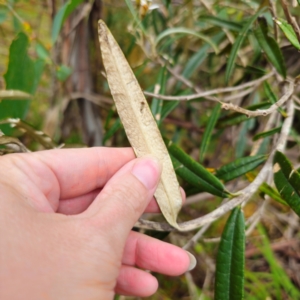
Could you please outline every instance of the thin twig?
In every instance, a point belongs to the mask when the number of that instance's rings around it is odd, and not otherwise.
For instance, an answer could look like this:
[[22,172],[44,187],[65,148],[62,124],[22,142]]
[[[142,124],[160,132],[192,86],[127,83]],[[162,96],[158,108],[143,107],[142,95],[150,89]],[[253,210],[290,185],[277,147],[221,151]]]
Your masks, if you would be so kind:
[[217,101],[220,102],[222,105],[224,102],[226,103],[230,101],[232,101],[236,99],[240,99],[250,94],[255,90],[257,89],[258,85],[254,85],[254,86],[247,89],[236,94],[235,94],[222,98],[219,100]]
[[182,248],[186,250],[195,245],[197,241],[201,238],[206,231],[207,231],[211,224],[209,223],[205,225],[192,237]]
[[[263,202],[261,206],[257,212],[256,216],[255,217],[246,231],[246,236],[249,236],[253,231],[254,230],[264,214],[264,210],[265,211],[267,206],[269,203],[269,199]],[[247,220],[248,221],[250,218]]]
[[[193,89],[197,93],[202,93],[203,91],[198,87],[194,86],[192,82],[187,79],[179,74],[173,69],[169,67],[167,67],[168,71],[177,79],[187,86],[188,87]],[[214,97],[207,96],[206,98],[209,100],[214,101],[218,101],[218,99]],[[156,93],[155,93],[153,94],[158,94]]]
[[[277,19],[277,15],[275,2],[273,0],[269,0],[271,15],[272,13],[272,17]],[[273,24],[274,30],[274,37],[277,42],[279,42],[278,25],[276,22],[273,22],[274,26]]]
[[280,107],[288,100],[290,99],[294,92],[294,82],[290,82],[288,90],[277,102],[272,105],[267,109],[263,110],[259,110],[253,111],[245,109],[233,104],[229,103],[222,103],[222,108],[228,110],[232,110],[246,115],[249,117],[266,116],[277,110]]
[[[273,127],[277,113],[276,115],[276,112],[273,112],[270,116],[267,122],[267,123],[264,128],[263,131],[268,131]],[[252,149],[250,155],[251,156],[252,156],[256,155],[260,148],[264,140],[265,139],[258,139],[260,140],[255,141],[252,147]]]
[[181,101],[187,101],[191,100],[205,97],[216,94],[232,92],[242,90],[249,87],[255,86],[263,82],[269,78],[274,75],[274,72],[271,72],[258,79],[233,87],[218,88],[213,90],[206,91],[195,94],[180,96],[175,96],[161,95],[144,91],[145,96],[155,97],[157,99],[167,100],[174,101],[174,100]]
[[65,38],[71,34],[76,28],[82,20],[86,18],[89,14],[92,8],[92,3],[86,3],[80,8],[80,12],[79,13],[74,20],[72,26],[68,32],[66,33]]
[[[200,227],[215,221],[239,205],[250,200],[255,193],[263,182],[264,182],[272,168],[272,163],[275,150],[283,151],[285,147],[289,132],[292,125],[294,114],[294,106],[292,101],[289,101],[287,105],[287,113],[288,117],[284,120],[279,138],[274,151],[270,155],[267,161],[254,180],[251,184],[242,190],[237,193],[239,196],[227,202],[212,212],[208,214],[187,222],[179,223],[180,230],[184,232],[193,230]],[[150,229],[160,231],[174,231],[175,229],[166,223],[161,223],[140,219],[135,225],[135,227],[146,229]]]

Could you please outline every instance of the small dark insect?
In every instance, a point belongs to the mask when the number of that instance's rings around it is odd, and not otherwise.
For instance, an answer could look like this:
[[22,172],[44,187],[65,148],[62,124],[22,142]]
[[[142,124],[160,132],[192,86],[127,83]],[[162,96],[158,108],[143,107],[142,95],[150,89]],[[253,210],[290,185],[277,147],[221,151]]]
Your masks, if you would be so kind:
[[140,112],[142,113],[145,106],[145,102],[141,102],[140,105],[141,103]]

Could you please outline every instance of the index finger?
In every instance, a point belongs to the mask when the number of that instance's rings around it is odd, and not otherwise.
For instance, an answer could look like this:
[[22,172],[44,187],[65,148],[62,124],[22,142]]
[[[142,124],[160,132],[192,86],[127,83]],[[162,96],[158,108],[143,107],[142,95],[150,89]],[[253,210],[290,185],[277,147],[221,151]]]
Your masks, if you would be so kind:
[[50,150],[32,153],[37,158],[45,164],[54,174],[58,182],[60,189],[60,199],[66,199],[76,197],[92,191],[105,185],[108,180],[123,166],[128,162],[135,158],[132,148],[116,148],[96,147],[94,148]]

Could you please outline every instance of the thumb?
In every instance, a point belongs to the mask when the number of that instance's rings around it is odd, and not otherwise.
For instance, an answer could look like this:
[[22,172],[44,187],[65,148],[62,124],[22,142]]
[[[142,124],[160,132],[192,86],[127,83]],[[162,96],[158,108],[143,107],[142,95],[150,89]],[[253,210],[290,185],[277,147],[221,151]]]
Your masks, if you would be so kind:
[[100,227],[99,229],[104,230],[108,233],[112,231],[116,238],[119,238],[125,241],[130,231],[138,219],[143,213],[148,204],[152,198],[158,184],[161,172],[161,166],[159,162],[156,158],[149,156],[136,159],[128,163],[124,166],[110,179],[92,204],[89,208],[93,211],[93,214],[96,219],[93,223]]

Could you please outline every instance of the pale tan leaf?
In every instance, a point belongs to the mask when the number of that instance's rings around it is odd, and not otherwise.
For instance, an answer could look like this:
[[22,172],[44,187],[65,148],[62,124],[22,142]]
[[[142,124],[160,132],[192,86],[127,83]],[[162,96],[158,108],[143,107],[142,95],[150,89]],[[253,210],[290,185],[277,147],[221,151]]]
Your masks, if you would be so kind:
[[104,22],[100,19],[99,24],[99,34],[100,46],[104,65],[107,75],[108,83],[127,136],[137,156],[140,157],[150,154],[154,156],[162,163],[163,169],[159,185],[155,193],[155,197],[162,212],[169,224],[178,229],[178,225],[176,221],[178,213],[182,205],[182,199],[178,182],[173,168],[172,163],[158,128],[142,91],[123,53]]
[[28,99],[32,97],[31,95],[25,92],[17,90],[0,90],[0,100],[24,100]]

